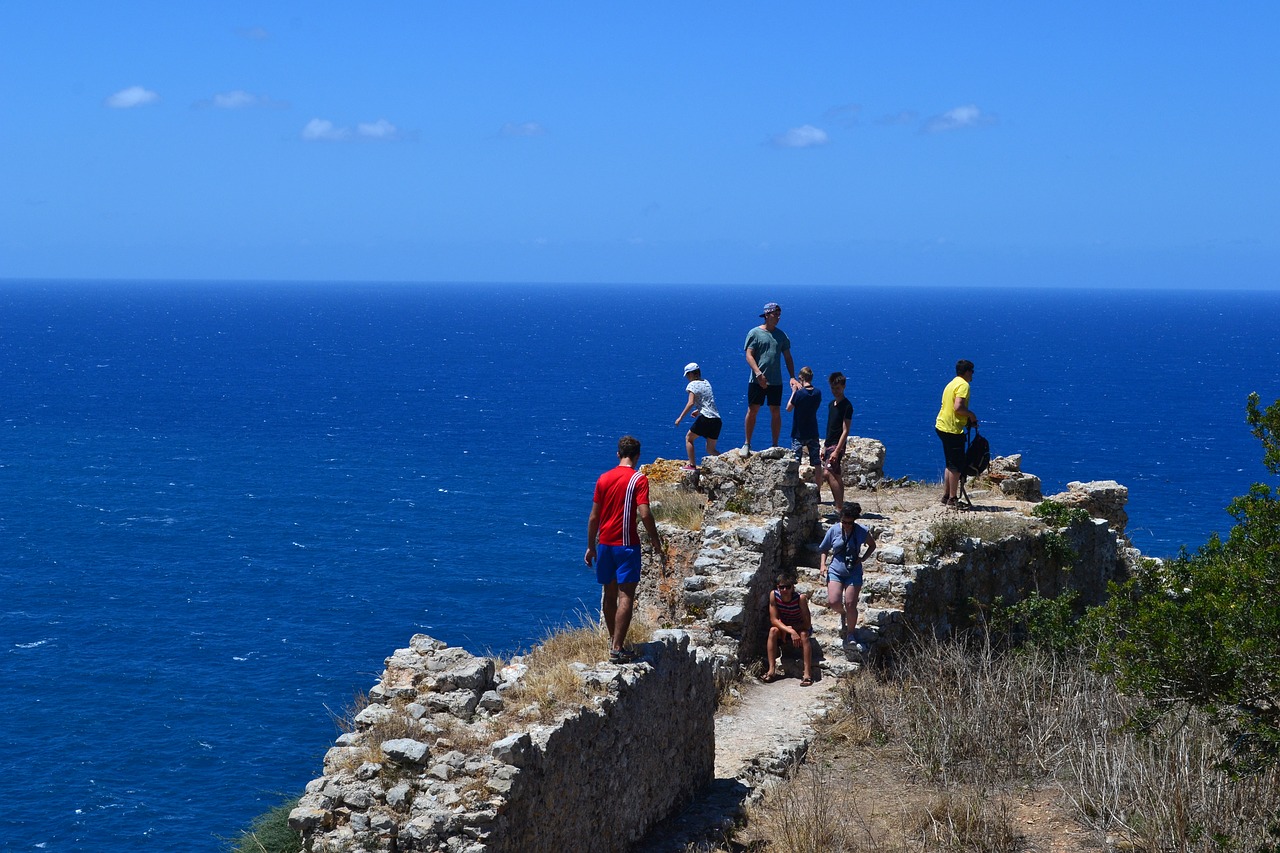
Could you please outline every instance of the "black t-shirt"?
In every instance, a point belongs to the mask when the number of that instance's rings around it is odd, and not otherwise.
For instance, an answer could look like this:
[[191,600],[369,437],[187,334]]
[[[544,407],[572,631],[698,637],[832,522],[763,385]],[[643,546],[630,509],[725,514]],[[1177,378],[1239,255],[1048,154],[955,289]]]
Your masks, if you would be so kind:
[[849,398],[845,397],[838,400],[832,400],[828,407],[828,414],[826,440],[828,446],[838,442],[843,431],[844,420],[851,420],[853,413],[853,408]]

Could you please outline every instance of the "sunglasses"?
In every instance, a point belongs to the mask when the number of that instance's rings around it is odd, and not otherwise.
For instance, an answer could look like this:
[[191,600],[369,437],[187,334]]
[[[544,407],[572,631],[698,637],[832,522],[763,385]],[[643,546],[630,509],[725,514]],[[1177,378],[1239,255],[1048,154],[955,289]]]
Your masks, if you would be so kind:
[[793,584],[779,584],[777,588],[781,590],[792,589],[796,586]]

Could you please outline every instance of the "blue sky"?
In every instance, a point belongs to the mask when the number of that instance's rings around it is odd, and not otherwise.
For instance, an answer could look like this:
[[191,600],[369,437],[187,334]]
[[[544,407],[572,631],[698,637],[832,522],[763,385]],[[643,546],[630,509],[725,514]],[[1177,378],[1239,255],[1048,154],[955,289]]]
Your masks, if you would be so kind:
[[225,279],[887,285],[1023,285],[1277,287],[1280,267],[1280,6],[1272,3],[609,3],[71,3],[7,3],[0,19],[0,278]]

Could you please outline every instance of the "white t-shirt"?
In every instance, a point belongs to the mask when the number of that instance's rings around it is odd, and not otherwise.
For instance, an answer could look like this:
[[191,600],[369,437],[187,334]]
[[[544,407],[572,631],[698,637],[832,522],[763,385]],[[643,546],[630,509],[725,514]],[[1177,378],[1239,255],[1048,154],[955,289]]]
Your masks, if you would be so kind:
[[695,410],[701,417],[719,419],[720,415],[717,409],[712,388],[709,382],[704,379],[690,381],[685,390],[694,394]]

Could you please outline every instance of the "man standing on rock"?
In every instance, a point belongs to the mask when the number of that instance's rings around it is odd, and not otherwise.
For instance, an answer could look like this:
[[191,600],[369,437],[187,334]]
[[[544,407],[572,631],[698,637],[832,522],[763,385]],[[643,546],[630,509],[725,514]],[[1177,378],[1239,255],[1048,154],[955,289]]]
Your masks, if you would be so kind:
[[745,359],[752,373],[748,390],[748,410],[744,421],[745,442],[740,452],[743,457],[750,454],[752,437],[759,408],[767,402],[770,409],[772,446],[778,445],[782,422],[781,411],[782,387],[780,357],[785,361],[792,389],[797,386],[789,337],[777,327],[782,312],[778,303],[770,302],[765,305],[761,317],[765,322],[749,331],[745,344]]
[[595,566],[598,581],[602,586],[602,613],[611,640],[610,663],[626,663],[632,657],[625,649],[625,641],[633,615],[636,592],[641,573],[641,548],[638,533],[638,522],[643,521],[654,551],[665,570],[666,556],[649,503],[648,478],[637,469],[641,446],[638,439],[628,435],[618,441],[618,466],[602,474],[596,482],[588,525],[588,545],[584,559],[588,566]]
[[964,432],[970,424],[977,426],[978,418],[968,407],[974,363],[962,358],[956,365],[956,376],[944,389],[939,413],[936,419],[936,431],[942,443],[945,461],[944,490],[941,501],[944,506],[958,509],[958,496],[962,473],[964,469],[965,445]]

